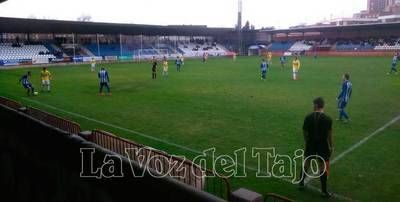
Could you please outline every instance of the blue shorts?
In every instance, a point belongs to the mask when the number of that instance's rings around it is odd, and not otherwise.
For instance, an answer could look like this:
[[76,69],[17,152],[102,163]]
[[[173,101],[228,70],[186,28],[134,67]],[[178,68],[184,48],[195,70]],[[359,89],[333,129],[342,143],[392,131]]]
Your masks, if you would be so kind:
[[347,105],[347,102],[343,101],[344,100],[339,100],[338,104],[338,108],[340,109],[344,109]]

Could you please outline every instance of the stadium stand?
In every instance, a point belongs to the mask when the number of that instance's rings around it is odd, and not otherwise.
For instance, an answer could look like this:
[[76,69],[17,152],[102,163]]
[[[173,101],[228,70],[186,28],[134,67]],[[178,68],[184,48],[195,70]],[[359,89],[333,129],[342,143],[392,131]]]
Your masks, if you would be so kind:
[[[99,51],[97,44],[89,44],[84,46],[95,55],[97,56],[103,56],[101,55],[108,56],[119,56],[121,53],[119,44],[100,44],[99,47]],[[100,52],[100,55],[99,54]]]
[[269,48],[268,50],[273,51],[279,52],[280,51],[287,51],[293,46],[294,42],[273,42]]
[[122,52],[120,44],[99,44],[99,46],[97,44],[88,44],[84,46],[84,47],[88,49],[93,55],[98,56],[129,56],[127,57],[141,55],[148,56],[168,54],[176,54],[178,50],[174,50],[173,48],[166,44],[159,44],[158,47],[154,47],[150,45],[148,45],[142,46],[142,50],[140,45],[134,44],[123,44],[122,47]]
[[312,49],[312,45],[309,45],[304,42],[306,41],[299,41],[295,43],[290,47],[289,51],[293,52],[308,51]]
[[45,59],[49,60],[57,58],[52,54],[50,52],[44,45],[23,45],[7,43],[4,43],[0,44],[0,60],[6,60],[27,59]]
[[381,41],[380,45],[375,46],[374,50],[380,50],[387,51],[400,50],[400,38],[396,39],[390,39],[385,41]]
[[271,51],[281,52],[283,51],[298,52],[315,50],[318,51],[336,51],[340,52],[363,51],[396,51],[400,50],[400,39],[392,37],[390,38],[373,38],[361,40],[362,39],[344,39],[328,40],[326,39],[318,41],[305,41],[307,40],[298,41],[294,43],[286,41],[280,42],[273,42],[267,49]]
[[336,51],[364,51],[373,50],[374,48],[370,41],[366,40],[338,40],[334,45]]
[[214,43],[212,44],[203,43],[205,44],[193,43],[186,43],[184,44],[180,44],[178,47],[179,51],[183,53],[184,53],[185,56],[192,57],[198,57],[203,55],[203,53],[207,52],[209,55],[214,56],[223,56],[227,55],[228,51],[222,45]]

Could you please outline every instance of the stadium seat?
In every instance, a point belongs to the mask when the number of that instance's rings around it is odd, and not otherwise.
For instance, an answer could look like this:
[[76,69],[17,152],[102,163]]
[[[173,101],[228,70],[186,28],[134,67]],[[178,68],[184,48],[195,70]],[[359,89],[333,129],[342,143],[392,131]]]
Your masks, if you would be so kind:
[[22,45],[19,47],[13,47],[12,44],[8,43],[2,43],[4,44],[0,44],[0,60],[6,60],[27,59],[52,59],[57,58],[52,54],[50,54],[50,51],[43,45]]
[[284,51],[288,51],[294,44],[294,42],[273,42],[270,47],[269,50],[272,51],[280,52]]
[[299,41],[295,43],[290,47],[289,51],[294,52],[308,51],[311,50],[312,46],[310,45],[305,44],[304,41]]

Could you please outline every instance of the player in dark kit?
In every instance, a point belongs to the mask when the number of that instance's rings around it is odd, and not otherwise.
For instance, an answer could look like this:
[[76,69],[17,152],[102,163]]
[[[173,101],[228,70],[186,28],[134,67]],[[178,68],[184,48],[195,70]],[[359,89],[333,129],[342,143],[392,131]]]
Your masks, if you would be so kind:
[[28,70],[27,74],[24,75],[20,78],[19,83],[21,83],[24,88],[27,89],[27,93],[28,97],[30,95],[34,95],[34,88],[30,82],[29,79],[31,75],[31,72],[29,71]]
[[153,59],[152,68],[152,79],[156,79],[157,75],[157,60]]
[[332,133],[332,120],[329,116],[324,113],[324,102],[323,98],[319,97],[313,101],[314,107],[314,112],[305,117],[303,128],[303,132],[305,144],[305,151],[304,155],[305,159],[304,165],[300,176],[301,176],[299,184],[300,189],[304,189],[304,181],[307,173],[310,166],[310,161],[315,158],[319,164],[320,177],[321,185],[322,197],[330,197],[331,195],[327,190],[327,180],[329,173],[329,159],[331,155],[333,150]]

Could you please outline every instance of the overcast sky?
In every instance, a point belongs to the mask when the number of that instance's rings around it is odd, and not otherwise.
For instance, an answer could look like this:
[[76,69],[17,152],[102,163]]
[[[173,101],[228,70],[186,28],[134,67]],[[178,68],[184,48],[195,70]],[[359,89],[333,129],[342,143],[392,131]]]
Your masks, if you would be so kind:
[[[29,17],[54,19],[63,20],[76,20],[79,16],[86,15],[92,16],[92,21],[101,22],[133,23],[140,24],[173,25],[191,24],[196,25],[206,25],[210,27],[232,27],[236,24],[238,5],[237,0],[106,0],[9,0],[0,5],[0,16],[7,17],[18,17],[25,18]],[[285,28],[303,23],[311,24],[316,22],[333,18],[344,17],[351,17],[353,13],[366,9],[367,5],[367,0],[243,0],[243,23],[248,20],[258,28],[270,26],[274,26],[278,28]]]

